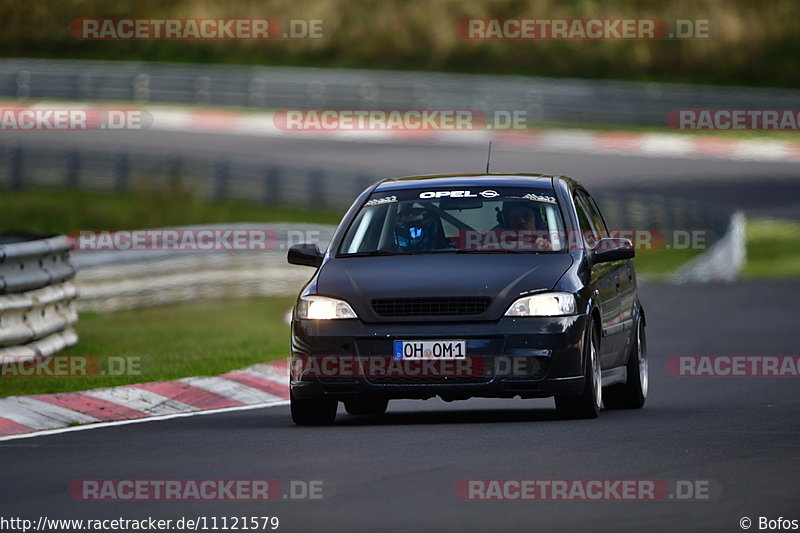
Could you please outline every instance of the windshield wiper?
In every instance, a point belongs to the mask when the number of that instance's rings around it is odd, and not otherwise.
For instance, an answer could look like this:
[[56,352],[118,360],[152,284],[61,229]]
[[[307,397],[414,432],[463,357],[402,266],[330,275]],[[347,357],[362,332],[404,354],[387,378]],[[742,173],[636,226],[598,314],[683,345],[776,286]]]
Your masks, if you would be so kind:
[[339,254],[338,258],[339,257],[354,257],[377,256],[402,255],[407,255],[409,254],[396,253],[386,250],[372,250],[370,251],[366,251],[350,253]]
[[456,253],[463,254],[496,254],[500,253],[515,254],[532,253],[536,253],[536,250],[529,250],[525,251],[506,249],[500,249],[494,250],[490,249],[484,250],[477,249],[479,250],[457,250]]

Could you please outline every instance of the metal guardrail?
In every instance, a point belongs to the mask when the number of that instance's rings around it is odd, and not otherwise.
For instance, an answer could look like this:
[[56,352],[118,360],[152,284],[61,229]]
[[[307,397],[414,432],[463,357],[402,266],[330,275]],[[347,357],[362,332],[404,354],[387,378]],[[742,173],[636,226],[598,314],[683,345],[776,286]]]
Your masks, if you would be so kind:
[[[270,224],[236,224],[188,226],[182,229],[261,230],[273,236],[271,249],[264,251],[163,251],[156,250],[92,251],[76,251],[71,255],[78,270],[75,282],[80,292],[79,308],[101,311],[111,311],[206,299],[296,295],[311,274],[310,269],[287,264],[286,253],[291,245],[306,242],[317,244],[322,250],[326,249],[336,228],[330,225],[274,223]],[[730,239],[730,213],[703,205],[654,195],[597,195],[598,201],[612,229],[636,229],[663,231],[668,239],[671,228],[685,231],[701,230],[710,251],[720,248],[714,244]],[[727,275],[722,276],[715,270],[706,274],[709,262],[706,254],[698,254],[696,262],[703,271],[690,280],[732,279],[738,272],[741,261],[725,265]]]
[[0,146],[0,186],[12,190],[30,187],[75,188],[123,192],[142,187],[161,190],[170,187],[183,187],[196,197],[215,200],[236,200],[267,205],[284,205],[343,208],[350,205],[353,199],[379,177],[354,169],[289,166],[277,164],[258,164],[226,157],[212,158],[198,154],[184,157],[172,154],[144,153],[124,150],[114,153],[104,151],[84,150],[12,143]]
[[710,281],[721,281],[728,282],[735,281],[738,277],[747,257],[745,230],[746,218],[742,212],[738,211],[732,215],[727,233],[702,254],[691,259],[679,267],[670,277],[670,281],[677,284],[690,283],[702,283]]
[[77,303],[80,310],[110,311],[209,299],[295,295],[312,273],[306,268],[289,265],[286,260],[286,253],[291,245],[306,242],[317,244],[324,250],[332,237],[336,226],[317,224],[283,223],[260,224],[239,223],[219,225],[187,226],[181,229],[212,229],[262,231],[271,237],[266,251],[221,250],[207,251],[170,251],[148,250],[110,251],[73,251],[72,257],[78,271],[75,281],[81,296]]
[[[233,200],[267,206],[287,205],[312,208],[347,208],[362,191],[381,177],[361,171],[338,167],[332,168],[300,167],[275,164],[259,164],[226,158],[213,159],[198,155],[187,157],[129,152],[110,154],[106,152],[80,151],[13,144],[0,149],[0,185],[10,189],[33,187],[77,188],[123,192],[136,189],[139,184],[162,190],[168,184],[185,188],[192,196],[216,201]],[[661,196],[619,191],[609,194],[595,191],[609,222],[619,228],[659,229],[665,231],[677,229],[696,229],[711,230],[716,237],[725,233],[731,212],[686,199],[672,199]]]
[[69,261],[69,242],[67,237],[62,235],[48,238],[35,238],[31,235],[18,234],[14,235],[6,235],[0,234],[0,294],[14,293],[43,287],[61,282],[73,276],[76,271]]
[[0,239],[0,357],[11,357],[17,360],[48,356],[77,342],[77,336],[71,327],[78,319],[73,304],[78,292],[69,280],[76,272],[69,260],[69,242],[66,236],[43,238],[27,234],[1,234]]
[[369,70],[203,65],[98,61],[6,59],[0,61],[0,98],[31,100],[46,98],[95,101],[108,100],[258,108],[408,109],[413,108],[448,109],[474,109],[489,113],[496,111],[525,111],[529,120],[586,123],[664,125],[667,112],[676,109],[699,108],[796,108],[800,103],[800,90],[556,78]]

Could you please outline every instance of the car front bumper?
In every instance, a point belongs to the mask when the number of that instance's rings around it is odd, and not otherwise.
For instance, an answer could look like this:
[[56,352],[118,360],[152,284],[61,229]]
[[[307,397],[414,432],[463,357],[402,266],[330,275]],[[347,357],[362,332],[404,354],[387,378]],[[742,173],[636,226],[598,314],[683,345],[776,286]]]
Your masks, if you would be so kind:
[[[339,320],[292,320],[291,391],[295,398],[331,398],[343,401],[359,397],[425,399],[437,396],[449,400],[485,397],[506,398],[518,396],[525,398],[579,394],[584,388],[583,355],[584,332],[589,319],[586,314],[566,317],[506,317],[494,322],[460,322],[364,323],[357,319]],[[456,372],[426,372],[418,361],[414,368],[423,372],[394,374],[383,371],[393,364],[393,341],[438,340],[466,340],[466,359]]]

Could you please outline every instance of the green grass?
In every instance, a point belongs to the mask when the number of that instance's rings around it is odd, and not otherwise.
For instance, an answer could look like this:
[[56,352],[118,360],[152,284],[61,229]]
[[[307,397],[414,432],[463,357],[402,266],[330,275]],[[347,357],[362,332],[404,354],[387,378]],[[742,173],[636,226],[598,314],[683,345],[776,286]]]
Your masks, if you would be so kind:
[[784,278],[800,276],[800,222],[785,220],[760,219],[748,221],[746,227],[747,260],[742,271],[742,278]]
[[[775,279],[800,277],[800,222],[790,220],[755,219],[746,221],[746,241],[747,257],[740,276],[746,279]],[[638,273],[649,279],[661,279],[700,252],[695,250],[657,250],[653,251],[638,251],[634,261]]]
[[[172,380],[188,376],[215,375],[254,364],[287,357],[289,353],[289,329],[282,319],[294,301],[294,296],[268,298],[185,303],[177,305],[109,313],[83,312],[76,327],[80,340],[76,346],[64,351],[59,355],[91,356],[97,358],[99,369],[109,369],[109,359],[131,365],[134,371],[115,375],[21,377],[6,375],[0,378],[0,397],[33,394],[76,391],[153,381]],[[692,251],[653,251],[639,253],[635,260],[638,274],[651,278],[662,276],[687,259]]]
[[[268,207],[236,202],[211,203],[195,199],[182,190],[146,190],[123,194],[74,190],[66,191],[43,189],[4,191],[0,196],[0,228],[8,229],[18,227],[23,220],[25,230],[63,233],[81,229],[141,228],[206,223],[247,222],[300,222],[338,224],[343,212],[335,209],[313,209],[290,207]],[[747,231],[748,262],[743,271],[744,277],[782,277],[798,275],[800,268],[800,224],[786,221],[757,220],[748,222]],[[690,250],[639,250],[634,261],[638,272],[646,276],[662,277],[699,252]]]
[[[245,222],[300,222],[338,224],[343,211],[332,209],[316,210],[290,207],[268,207],[242,203],[210,203],[195,199],[182,190],[148,190],[122,194],[74,190],[64,191],[44,189],[21,190],[0,193],[0,228],[8,229],[18,227],[24,220],[24,230],[65,233],[80,229],[144,228],[205,223]],[[696,252],[685,250],[640,251],[635,260],[638,273],[646,275],[663,275],[693,256]]]
[[[62,354],[67,355],[86,355],[98,357],[102,369],[110,357],[138,358],[141,372],[115,376],[53,377],[0,377],[0,396],[73,391],[151,381],[169,380],[196,375],[215,375],[253,364],[285,357],[289,354],[289,329],[283,322],[283,316],[293,303],[293,297],[187,303],[171,306],[104,314],[88,312],[82,313],[77,327],[80,343]],[[744,277],[774,278],[800,276],[800,222],[769,220],[754,220],[747,223],[748,260],[743,272]],[[638,252],[635,262],[639,275],[658,278],[665,275],[698,252],[688,250]]]
[[145,228],[206,223],[249,222],[300,222],[338,224],[344,211],[335,209],[315,209],[284,207],[268,207],[236,202],[211,203],[194,198],[185,190],[143,190],[124,194],[75,190],[30,189],[18,191],[0,191],[0,228],[34,231],[66,233],[79,229]]
[[[87,312],[81,314],[77,327],[80,343],[63,354],[97,356],[102,367],[110,356],[140,358],[140,373],[115,376],[53,377],[0,377],[0,396],[73,391],[151,381],[169,380],[198,375],[215,375],[253,364],[285,357],[289,354],[289,331],[282,318],[293,302],[293,297],[201,302],[104,314]],[[336,224],[341,217],[341,211],[266,207],[234,202],[213,204],[194,199],[183,190],[146,190],[125,194],[76,191],[39,190],[5,191],[0,196],[0,227],[9,228],[24,223],[25,229],[49,232],[67,232],[77,228],[151,227],[203,223],[292,221]],[[750,220],[747,224],[748,260],[741,275],[746,278],[782,278],[800,275],[800,222],[779,220]],[[659,279],[699,252],[690,250],[638,251],[634,261],[639,275]]]
[[655,250],[647,251],[637,250],[634,262],[637,274],[648,279],[655,280],[665,277],[688,260],[702,252],[702,250]]
[[[267,298],[225,301],[201,302],[104,314],[82,312],[77,327],[79,343],[61,354],[98,357],[100,369],[107,368],[107,357],[139,357],[140,372],[116,376],[28,377],[7,375],[0,378],[0,396],[76,391],[135,383],[176,379],[189,376],[216,375],[257,363],[289,357],[289,327],[283,323],[283,316],[293,303],[294,297]],[[138,361],[126,359],[126,364]]]

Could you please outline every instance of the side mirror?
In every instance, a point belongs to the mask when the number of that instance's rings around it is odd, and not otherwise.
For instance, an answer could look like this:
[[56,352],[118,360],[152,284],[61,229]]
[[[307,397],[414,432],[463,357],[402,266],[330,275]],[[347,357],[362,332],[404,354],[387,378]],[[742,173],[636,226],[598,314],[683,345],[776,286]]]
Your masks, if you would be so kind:
[[298,244],[294,245],[289,249],[287,257],[288,263],[298,265],[318,267],[322,264],[323,259],[323,255],[316,244],[309,244]]
[[629,239],[621,238],[603,238],[598,241],[595,247],[591,249],[592,255],[592,259],[595,264],[623,260],[632,259],[635,255],[635,250],[633,244]]

